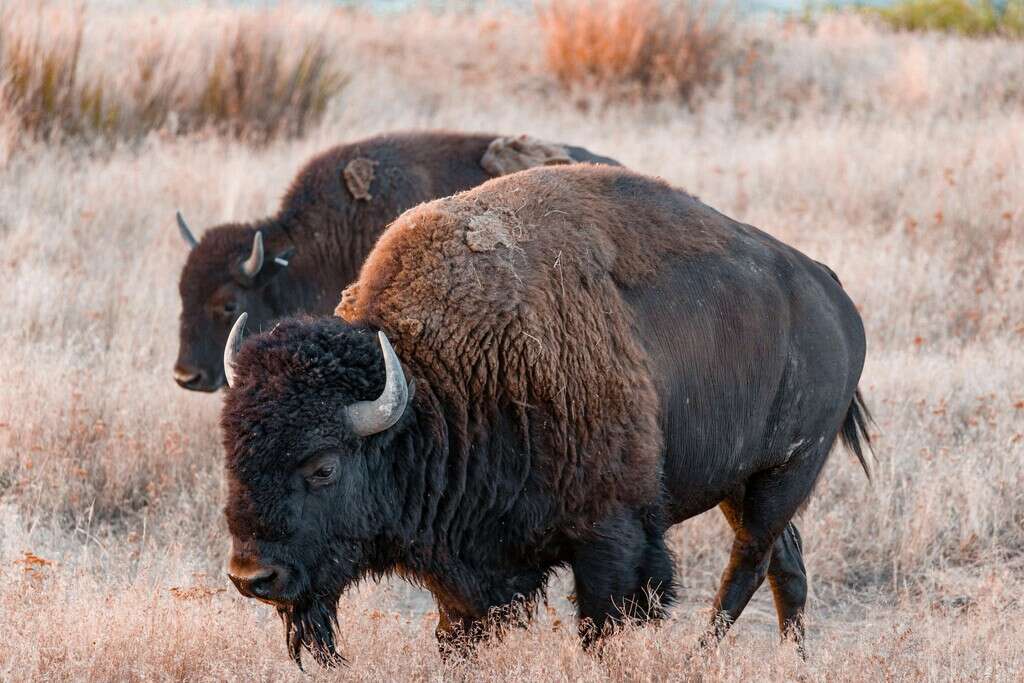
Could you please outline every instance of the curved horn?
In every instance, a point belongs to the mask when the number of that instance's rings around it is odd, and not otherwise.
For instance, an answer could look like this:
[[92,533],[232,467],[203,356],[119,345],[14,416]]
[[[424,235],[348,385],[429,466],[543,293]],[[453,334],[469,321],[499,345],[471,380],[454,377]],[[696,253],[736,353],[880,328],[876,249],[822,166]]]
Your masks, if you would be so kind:
[[180,211],[176,211],[176,218],[179,231],[181,236],[190,249],[194,249],[198,245],[198,241],[189,228]]
[[264,254],[262,233],[257,231],[253,239],[252,249],[249,257],[241,266],[243,274],[249,278],[254,278],[260,271],[263,265],[264,259]]
[[403,414],[409,397],[408,385],[400,362],[384,332],[380,331],[378,335],[384,359],[386,374],[385,388],[376,400],[359,402],[346,407],[346,413],[353,431],[358,435],[364,437],[379,433],[393,426]]
[[232,387],[235,383],[233,368],[235,357],[241,346],[245,323],[247,318],[247,313],[243,312],[236,321],[231,330],[224,350],[223,359],[225,378],[228,386]]

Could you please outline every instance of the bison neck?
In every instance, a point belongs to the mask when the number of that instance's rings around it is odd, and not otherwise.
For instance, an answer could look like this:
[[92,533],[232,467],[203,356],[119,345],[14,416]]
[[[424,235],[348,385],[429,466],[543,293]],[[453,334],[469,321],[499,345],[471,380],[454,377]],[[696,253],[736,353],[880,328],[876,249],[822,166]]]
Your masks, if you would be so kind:
[[289,267],[295,289],[294,296],[301,301],[302,307],[295,309],[290,313],[306,312],[317,315],[326,315],[332,313],[344,288],[356,279],[365,256],[372,247],[380,230],[349,230],[340,216],[317,216],[295,215],[285,212],[276,220],[281,230],[296,250]]
[[393,524],[378,544],[377,571],[392,571],[428,588],[445,608],[469,616],[482,616],[492,606],[508,603],[516,595],[531,597],[541,589],[551,568],[564,560],[564,540],[549,525],[537,520],[551,519],[554,511],[549,501],[529,495],[530,461],[510,436],[512,425],[499,420],[484,434],[478,425],[471,427],[466,415],[443,405],[419,380],[412,406],[416,419],[382,449],[381,497],[394,510]]
[[358,264],[362,257],[360,252],[357,260],[350,249],[332,241],[312,239],[308,231],[295,231],[283,217],[267,219],[255,225],[264,235],[268,261],[285,254],[287,267],[270,261],[265,266],[279,269],[266,286],[266,300],[278,317],[300,314],[324,315],[332,312],[343,288],[358,273]]

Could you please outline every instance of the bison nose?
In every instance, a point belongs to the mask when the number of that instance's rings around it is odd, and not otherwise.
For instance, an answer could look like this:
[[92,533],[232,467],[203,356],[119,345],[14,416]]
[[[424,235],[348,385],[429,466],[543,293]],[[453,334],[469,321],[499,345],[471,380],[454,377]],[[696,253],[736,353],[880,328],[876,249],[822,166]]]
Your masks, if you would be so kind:
[[269,568],[265,568],[254,574],[242,577],[233,575],[229,573],[229,577],[241,594],[247,597],[264,598],[269,598],[272,591],[272,586],[276,578],[276,571]]
[[178,363],[174,369],[174,377],[176,382],[182,387],[189,390],[211,392],[216,390],[220,385],[218,381],[211,382],[208,373],[204,370],[182,363]]
[[176,382],[183,387],[187,388],[196,383],[201,379],[203,373],[199,370],[180,363],[174,367],[174,377]]
[[279,602],[285,595],[288,585],[289,574],[288,570],[281,566],[259,566],[247,571],[238,571],[230,568],[227,575],[241,594],[247,597]]

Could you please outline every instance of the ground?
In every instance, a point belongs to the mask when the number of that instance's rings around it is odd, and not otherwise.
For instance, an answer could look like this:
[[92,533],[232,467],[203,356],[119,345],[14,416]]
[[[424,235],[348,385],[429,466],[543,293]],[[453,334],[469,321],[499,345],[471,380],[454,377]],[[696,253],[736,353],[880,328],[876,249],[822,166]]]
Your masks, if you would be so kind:
[[[682,597],[667,624],[614,637],[602,659],[578,649],[565,576],[558,577],[534,626],[482,650],[476,660],[443,666],[436,655],[430,599],[396,579],[347,595],[339,612],[340,645],[351,665],[339,674],[312,669],[312,677],[378,680],[665,680],[1020,680],[1024,658],[1024,379],[1024,45],[1004,41],[887,33],[853,16],[826,17],[813,25],[767,19],[742,27],[760,49],[755,75],[731,75],[690,109],[672,100],[605,99],[584,90],[566,91],[545,75],[540,40],[530,17],[499,14],[369,16],[296,8],[295,30],[330,29],[352,79],[318,126],[302,138],[255,146],[210,135],[153,135],[138,144],[28,142],[0,118],[0,535],[0,680],[169,679],[306,680],[287,660],[281,626],[269,607],[241,598],[223,576],[228,539],[222,516],[222,459],[217,422],[221,396],[186,393],[173,383],[179,304],[176,281],[186,253],[173,221],[179,207],[196,230],[229,219],[259,217],[271,212],[304,159],[333,144],[393,128],[442,127],[520,134],[579,145],[681,186],[724,213],[758,226],[835,269],[864,317],[869,351],[861,389],[876,418],[874,481],[868,482],[852,454],[836,449],[800,524],[811,582],[808,661],[778,643],[768,587],[759,592],[717,654],[694,654],[731,540],[720,514],[713,511],[672,531]],[[159,25],[177,35],[240,10],[196,9],[160,14]],[[132,34],[98,11],[87,35],[96,47]],[[158,21],[141,10],[123,20],[146,26]]]

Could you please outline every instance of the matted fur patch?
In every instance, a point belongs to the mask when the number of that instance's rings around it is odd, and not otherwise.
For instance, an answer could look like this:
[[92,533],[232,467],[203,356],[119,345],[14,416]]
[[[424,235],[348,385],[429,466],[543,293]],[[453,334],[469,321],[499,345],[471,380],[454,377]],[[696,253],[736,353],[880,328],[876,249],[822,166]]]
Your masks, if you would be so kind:
[[526,135],[497,137],[488,147],[480,162],[481,166],[493,176],[502,176],[538,166],[568,164],[574,163],[566,147]]
[[510,248],[516,247],[516,240],[510,231],[508,217],[494,210],[490,210],[470,218],[466,235],[466,242],[470,250],[477,252],[490,251],[500,245]]
[[359,157],[352,160],[344,167],[343,175],[349,191],[355,199],[368,201],[373,198],[369,190],[375,175],[375,168],[379,162],[366,158]]
[[399,320],[397,325],[399,334],[402,338],[413,339],[417,338],[423,330],[424,325],[421,320],[413,318],[403,318]]
[[350,314],[355,305],[358,291],[358,281],[346,287],[341,294],[340,300],[334,312],[335,316],[345,319],[349,319],[347,313]]

